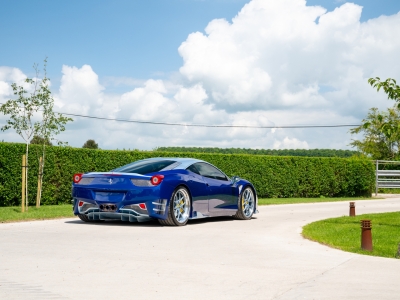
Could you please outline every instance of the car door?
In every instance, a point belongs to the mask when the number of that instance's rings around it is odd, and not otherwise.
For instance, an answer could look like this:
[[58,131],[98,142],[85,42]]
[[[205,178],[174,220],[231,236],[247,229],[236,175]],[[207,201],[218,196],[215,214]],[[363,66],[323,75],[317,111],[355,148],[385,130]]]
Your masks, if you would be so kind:
[[204,216],[210,216],[209,213],[208,203],[209,195],[208,186],[207,186],[203,176],[200,175],[199,172],[194,165],[192,165],[186,169],[189,170],[187,183],[190,189],[192,198],[192,218],[200,218]]
[[219,170],[213,166],[207,163],[201,162],[193,164],[203,178],[207,186],[208,196],[208,208],[210,216],[225,215],[233,215],[237,210],[237,198],[235,195],[234,188],[230,179],[223,173]]

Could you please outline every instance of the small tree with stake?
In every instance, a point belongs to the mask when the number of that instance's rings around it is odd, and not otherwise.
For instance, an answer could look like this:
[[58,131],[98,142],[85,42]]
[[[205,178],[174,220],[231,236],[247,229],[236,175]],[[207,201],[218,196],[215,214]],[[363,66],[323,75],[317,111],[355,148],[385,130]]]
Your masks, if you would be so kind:
[[[33,117],[40,107],[40,98],[37,96],[40,88],[40,84],[37,79],[26,78],[25,81],[26,85],[30,85],[31,91],[29,92],[23,85],[19,86],[15,83],[11,84],[13,92],[16,97],[15,99],[10,99],[0,106],[0,111],[5,115],[9,115],[9,118],[1,129],[3,131],[13,128],[16,133],[22,137],[26,144],[26,159],[25,178],[28,178],[28,164],[29,142],[36,132],[39,122],[33,122]],[[28,207],[28,180],[26,180],[25,185],[26,207]],[[33,68],[37,68],[35,64]]]
[[[56,113],[53,111],[54,105],[54,99],[52,96],[49,86],[50,80],[47,76],[47,57],[44,61],[44,76],[42,80],[40,85],[40,89],[38,95],[40,106],[42,113],[42,118],[40,123],[35,123],[37,135],[43,140],[42,147],[42,159],[39,165],[38,191],[37,200],[37,206],[40,206],[41,195],[45,161],[45,152],[46,144],[50,143],[51,146],[51,140],[55,140],[54,136],[66,130],[65,129],[65,124],[70,121],[74,120],[64,116],[60,113]],[[57,141],[58,145],[63,145],[64,143],[58,140]],[[37,67],[35,72],[38,74]]]
[[[26,165],[28,166],[29,143],[34,136],[41,138],[43,142],[43,158],[39,172],[39,182],[38,186],[39,202],[40,204],[41,188],[41,184],[43,176],[43,172],[46,141],[51,141],[55,135],[65,130],[65,125],[68,121],[72,121],[72,118],[67,118],[53,111],[54,101],[49,88],[50,79],[47,76],[46,70],[47,62],[47,57],[44,61],[44,75],[43,80],[39,78],[38,64],[33,65],[36,75],[34,79],[28,78],[25,79],[25,85],[18,85],[13,82],[11,86],[16,99],[10,99],[0,106],[0,112],[10,117],[1,129],[3,131],[13,128],[18,135],[22,137],[26,143]],[[25,181],[26,208],[28,206],[28,180]],[[42,112],[42,119],[38,121],[33,121],[35,115],[40,119],[40,112]],[[26,166],[25,171],[25,177],[28,178],[28,170]],[[30,86],[29,91],[25,86]]]

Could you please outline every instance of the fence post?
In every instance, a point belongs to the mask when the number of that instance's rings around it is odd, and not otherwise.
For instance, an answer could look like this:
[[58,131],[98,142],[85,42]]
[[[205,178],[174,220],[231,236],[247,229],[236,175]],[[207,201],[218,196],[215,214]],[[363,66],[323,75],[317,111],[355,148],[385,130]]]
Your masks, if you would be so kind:
[[26,194],[25,187],[26,175],[25,171],[26,165],[26,155],[23,155],[22,158],[22,201],[21,210],[24,214],[25,210],[25,198]]
[[378,188],[378,163],[379,165],[378,160],[376,160],[376,183],[375,192],[375,196],[377,196]]
[[41,156],[39,159],[39,166],[38,179],[37,196],[36,203],[36,207],[38,208],[40,207],[41,193],[41,188],[42,190],[41,183],[41,178],[43,170],[42,169],[42,163],[43,159]]

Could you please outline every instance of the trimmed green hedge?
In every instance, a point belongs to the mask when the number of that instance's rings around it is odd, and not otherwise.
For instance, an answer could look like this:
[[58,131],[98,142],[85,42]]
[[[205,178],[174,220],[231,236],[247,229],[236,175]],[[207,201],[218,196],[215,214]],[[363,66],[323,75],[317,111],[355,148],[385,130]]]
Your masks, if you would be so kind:
[[315,157],[337,157],[348,158],[352,156],[361,154],[357,151],[350,150],[332,149],[257,149],[235,148],[228,148],[206,147],[157,147],[154,151],[172,152],[205,153],[235,154],[265,155],[280,156],[292,156]]
[[[280,197],[301,197],[370,196],[375,184],[374,166],[369,160],[357,158],[316,158],[251,155],[191,153],[154,152],[150,151],[98,150],[64,147],[47,147],[43,187],[42,204],[49,204],[70,203],[71,183],[73,173],[96,171],[107,171],[136,160],[152,157],[191,157],[201,159],[214,164],[230,176],[237,175],[252,182],[257,190],[259,197],[271,198]],[[25,145],[16,143],[0,143],[0,206],[6,206],[19,205],[21,196],[21,164],[22,156],[25,152]],[[29,202],[32,206],[36,200],[38,161],[41,151],[41,147],[37,145],[30,145],[29,160]]]

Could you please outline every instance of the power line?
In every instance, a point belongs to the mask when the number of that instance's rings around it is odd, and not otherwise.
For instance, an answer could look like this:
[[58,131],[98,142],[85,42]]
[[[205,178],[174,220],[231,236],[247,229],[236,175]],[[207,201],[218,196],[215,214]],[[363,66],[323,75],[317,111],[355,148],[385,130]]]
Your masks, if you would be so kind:
[[347,124],[325,125],[291,125],[263,126],[241,125],[218,125],[196,124],[173,123],[165,122],[158,122],[150,121],[136,120],[118,119],[101,117],[91,116],[77,114],[61,113],[64,115],[101,120],[115,121],[119,122],[136,123],[143,124],[160,125],[173,126],[196,127],[219,128],[248,128],[257,129],[290,128],[321,128],[344,127],[356,127],[360,126],[359,124],[355,125],[356,124]]
[[[175,123],[163,122],[148,121],[140,120],[132,120],[111,118],[74,114],[58,112],[54,112],[64,115],[85,118],[111,121],[131,123],[145,124],[156,125],[175,126],[190,127],[217,128],[238,128],[261,129],[276,129],[283,128],[281,129],[312,128],[327,128],[350,127],[357,127],[361,125],[357,124],[344,124],[322,125],[285,125],[263,126],[241,125],[218,125],[196,124]],[[3,103],[0,102],[0,104],[5,104]]]

